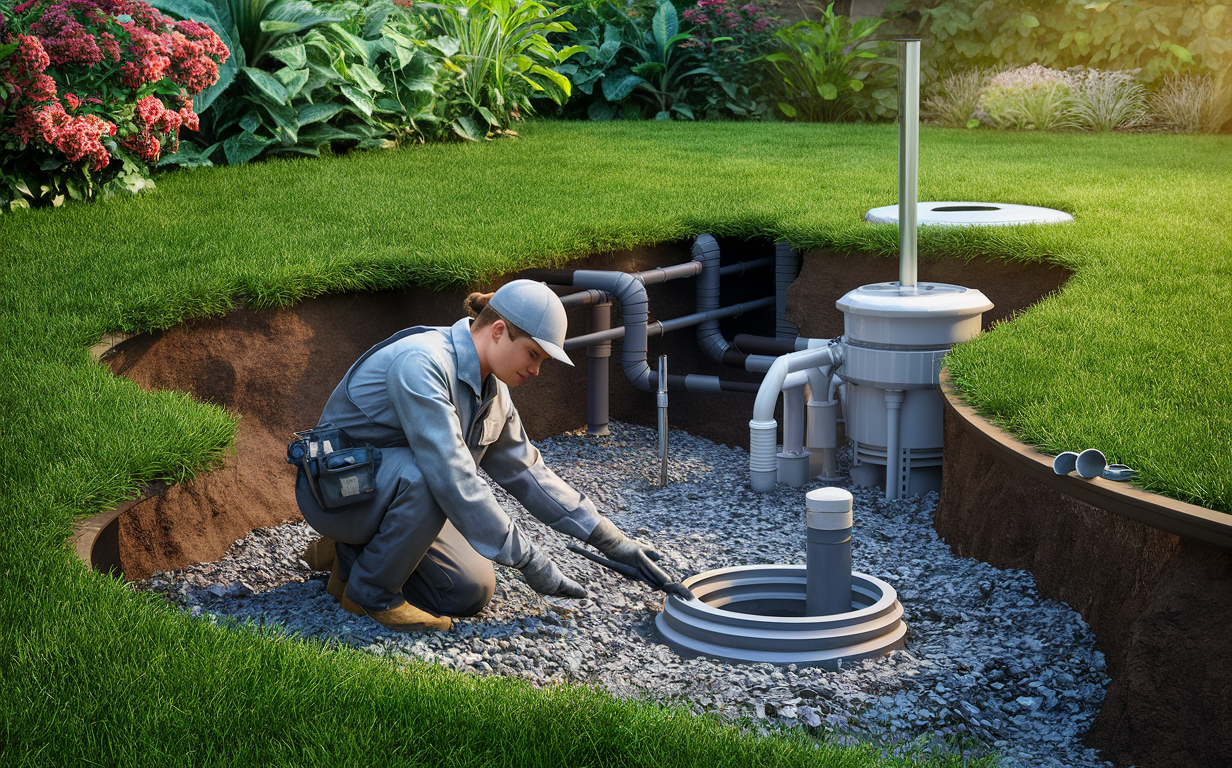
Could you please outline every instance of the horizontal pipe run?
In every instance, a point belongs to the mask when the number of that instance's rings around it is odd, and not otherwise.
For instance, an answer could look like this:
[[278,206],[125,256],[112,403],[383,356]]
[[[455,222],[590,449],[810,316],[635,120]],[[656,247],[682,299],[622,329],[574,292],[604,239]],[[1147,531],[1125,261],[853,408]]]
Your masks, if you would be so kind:
[[775,257],[765,257],[745,262],[740,262],[719,268],[719,276],[724,277],[733,275],[742,276],[746,271],[758,268],[770,266],[775,263]]
[[561,302],[566,308],[573,307],[595,305],[611,302],[611,297],[604,291],[593,289],[587,289],[568,294],[560,297]]
[[795,339],[788,340],[747,334],[738,334],[733,339],[734,346],[741,352],[747,354],[755,354],[777,356],[797,351]]
[[[654,336],[671,331],[700,324],[709,320],[735,316],[771,305],[775,302],[774,296],[734,305],[710,312],[696,313],[668,320],[650,322],[647,326],[647,336]],[[624,337],[625,327],[620,327],[570,338],[565,341],[563,348],[567,351]]]
[[633,277],[639,280],[644,285],[656,284],[675,279],[690,277],[700,274],[702,266],[699,262],[690,261],[680,264],[657,268],[636,273],[632,273]]

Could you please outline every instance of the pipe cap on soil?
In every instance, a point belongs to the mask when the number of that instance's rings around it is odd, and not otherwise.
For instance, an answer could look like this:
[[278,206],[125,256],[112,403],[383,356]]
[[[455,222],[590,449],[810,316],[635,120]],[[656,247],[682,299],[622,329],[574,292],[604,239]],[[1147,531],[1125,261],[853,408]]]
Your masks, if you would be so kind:
[[511,323],[525,332],[553,358],[570,366],[574,365],[563,348],[567,330],[567,317],[565,309],[558,296],[543,283],[521,279],[512,281],[498,289],[490,300],[490,306]]

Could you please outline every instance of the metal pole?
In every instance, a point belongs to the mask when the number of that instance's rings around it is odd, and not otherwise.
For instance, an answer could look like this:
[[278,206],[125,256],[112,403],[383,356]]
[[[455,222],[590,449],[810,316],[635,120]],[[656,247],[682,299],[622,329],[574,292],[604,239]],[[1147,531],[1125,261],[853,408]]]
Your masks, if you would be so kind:
[[668,397],[667,384],[668,380],[667,369],[667,355],[660,355],[658,376],[659,384],[657,395],[658,413],[659,447],[661,460],[659,486],[665,488],[668,484],[668,424],[667,417]]
[[917,280],[917,236],[919,100],[920,70],[920,39],[901,39],[897,41],[898,49],[899,180],[898,218],[900,242],[899,288],[915,289]]

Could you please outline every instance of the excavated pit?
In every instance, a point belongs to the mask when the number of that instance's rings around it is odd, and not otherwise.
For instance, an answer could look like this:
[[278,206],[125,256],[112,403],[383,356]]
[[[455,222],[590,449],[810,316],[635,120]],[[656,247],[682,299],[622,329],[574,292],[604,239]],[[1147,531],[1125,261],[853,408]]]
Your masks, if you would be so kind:
[[[1126,520],[1060,493],[1043,491],[967,439],[947,410],[944,479],[936,527],[958,553],[1037,574],[1043,595],[1065,601],[1077,608],[1095,632],[1112,678],[1104,708],[1085,741],[1119,764],[1217,766],[1232,761],[1232,720],[1227,716],[1232,668],[1224,616],[1232,615],[1232,556]],[[327,296],[279,310],[236,309],[225,315],[126,340],[103,355],[110,370],[150,389],[181,389],[241,416],[235,449],[220,469],[181,486],[150,488],[148,498],[96,520],[78,551],[97,567],[133,579],[216,559],[250,530],[300,518],[291,491],[293,472],[282,460],[290,432],[314,424],[327,397],[350,364],[370,346],[405,326],[455,322],[466,291],[438,292],[412,289],[371,294]],[[808,252],[788,296],[787,315],[806,337],[832,337],[842,333],[843,319],[834,302],[854,287],[897,279],[897,261],[862,253]],[[997,306],[983,316],[984,329],[1011,317],[1062,286],[1071,273],[1063,267],[981,260],[964,263],[924,259],[919,265],[921,279],[978,288]],[[515,390],[513,395],[533,440],[585,426],[586,366],[558,366]],[[671,395],[671,426],[726,444],[746,447],[754,395],[679,393]],[[688,261],[690,242],[677,242],[577,260],[568,267],[635,271]],[[673,371],[749,378],[708,360],[687,330],[650,342],[650,355],[669,354]],[[655,423],[654,395],[632,389],[616,369],[611,376],[611,418],[646,425]],[[652,320],[692,313],[694,281],[680,280],[649,288]],[[759,276],[724,283],[725,304],[773,294],[772,269]],[[721,323],[724,333],[773,334],[773,311],[767,310]],[[773,254],[773,245],[722,241],[724,264]],[[572,334],[588,331],[585,309],[570,311]],[[490,291],[515,277],[537,277],[533,270],[470,288]]]
[[[411,290],[325,296],[277,310],[235,309],[227,314],[128,339],[105,354],[102,361],[114,372],[148,389],[177,389],[241,416],[235,447],[223,467],[185,484],[164,489],[121,515],[99,539],[115,541],[111,557],[95,558],[96,566],[135,578],[216,559],[250,530],[300,518],[292,493],[294,470],[283,461],[291,432],[314,425],[330,392],[348,368],[369,346],[408,326],[450,324],[460,318],[465,291]],[[788,294],[788,316],[807,337],[831,337],[842,333],[842,317],[834,302],[853,287],[896,278],[897,261],[867,254],[823,252],[805,253],[800,274]],[[976,260],[966,264],[950,261],[924,261],[920,272],[931,280],[958,283],[982,290],[997,306],[983,316],[985,328],[1009,318],[1060,287],[1071,273],[1057,266]],[[512,392],[532,440],[586,426],[586,377],[585,350],[572,352],[576,368],[554,366]],[[725,444],[746,447],[754,394],[672,393],[671,426]],[[712,362],[696,345],[694,332],[688,329],[650,340],[650,355],[668,354],[673,371],[717,375],[755,382],[753,375]],[[635,271],[689,261],[691,243],[682,241],[571,261],[569,268]],[[614,363],[610,395],[610,417],[633,423],[654,425],[655,395],[632,388]],[[694,312],[694,280],[676,280],[648,288],[652,320]],[[725,304],[773,295],[773,268],[723,282]],[[773,307],[721,322],[728,339],[739,333],[774,334]],[[721,240],[723,264],[773,255],[773,244]],[[570,310],[571,335],[587,332],[588,314],[584,308]],[[517,277],[543,277],[543,271],[528,270],[470,289],[487,291]],[[619,339],[611,359],[619,361]],[[613,326],[621,322],[615,306]]]

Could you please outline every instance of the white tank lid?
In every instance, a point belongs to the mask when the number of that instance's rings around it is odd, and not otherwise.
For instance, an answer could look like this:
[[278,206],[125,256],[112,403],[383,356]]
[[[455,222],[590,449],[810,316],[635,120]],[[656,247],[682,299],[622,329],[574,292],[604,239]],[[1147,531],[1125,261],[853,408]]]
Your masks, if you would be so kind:
[[944,283],[919,283],[913,288],[903,288],[895,281],[862,286],[849,292],[836,302],[836,306],[841,312],[859,315],[906,318],[934,318],[956,316],[969,316],[989,310],[994,306],[981,291]]
[[[1044,224],[1061,223],[1073,221],[1072,215],[1055,209],[1027,205],[985,202],[944,201],[940,202],[921,202],[917,204],[917,224],[921,226],[930,225],[961,226],[1007,226],[1027,224]],[[871,209],[865,214],[865,221],[878,224],[898,224],[898,204]]]

